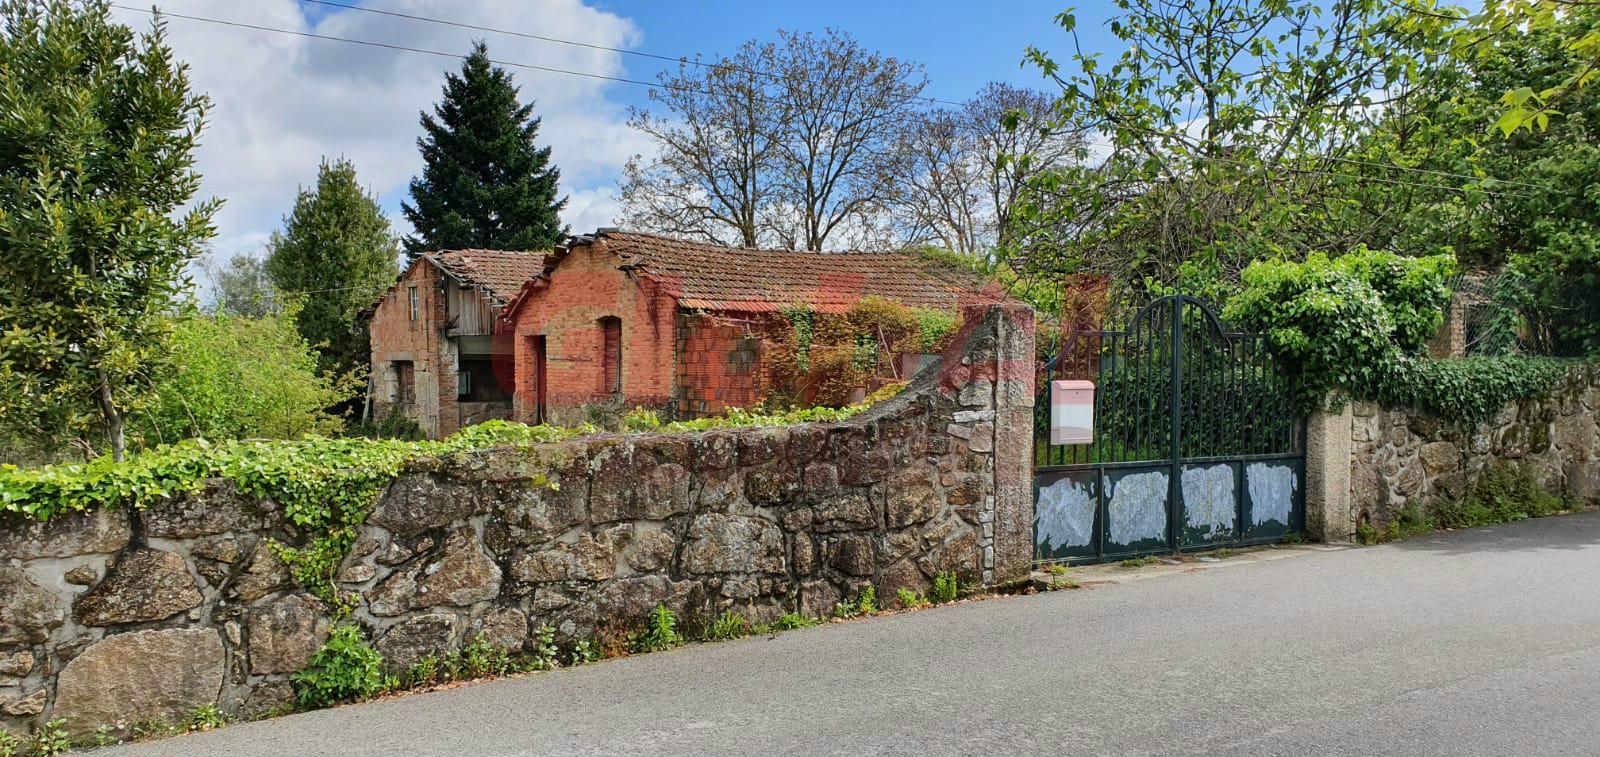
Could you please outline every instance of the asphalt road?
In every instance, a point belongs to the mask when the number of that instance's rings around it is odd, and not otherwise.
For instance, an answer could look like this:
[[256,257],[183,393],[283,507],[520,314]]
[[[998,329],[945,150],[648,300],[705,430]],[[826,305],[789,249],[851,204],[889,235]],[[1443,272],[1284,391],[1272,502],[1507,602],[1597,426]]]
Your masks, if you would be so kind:
[[1113,586],[976,602],[729,643],[702,645],[545,674],[229,727],[212,732],[96,752],[119,756],[237,755],[834,754],[1600,754],[1600,512],[1428,537],[1382,547],[1318,553]]

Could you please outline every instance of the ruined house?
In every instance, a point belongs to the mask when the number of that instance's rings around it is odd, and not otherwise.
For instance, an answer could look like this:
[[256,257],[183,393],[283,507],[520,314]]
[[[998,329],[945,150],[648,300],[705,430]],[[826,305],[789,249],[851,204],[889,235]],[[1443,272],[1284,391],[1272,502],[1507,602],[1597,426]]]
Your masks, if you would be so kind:
[[525,422],[573,423],[614,420],[615,414],[636,407],[655,409],[670,419],[700,417],[762,402],[774,388],[771,329],[791,309],[801,307],[819,314],[842,314],[870,296],[911,307],[956,312],[959,302],[998,298],[983,291],[975,275],[907,253],[781,251],[734,248],[604,228],[595,234],[575,237],[548,256],[543,267],[503,308],[499,333],[508,333],[515,358],[515,417]]
[[371,338],[371,417],[379,419],[398,412],[416,421],[426,435],[436,438],[449,435],[461,427],[493,418],[510,419],[513,415],[512,346],[508,334],[499,332],[501,309],[523,284],[544,271],[545,253],[471,249],[430,253],[417,257],[368,313]]

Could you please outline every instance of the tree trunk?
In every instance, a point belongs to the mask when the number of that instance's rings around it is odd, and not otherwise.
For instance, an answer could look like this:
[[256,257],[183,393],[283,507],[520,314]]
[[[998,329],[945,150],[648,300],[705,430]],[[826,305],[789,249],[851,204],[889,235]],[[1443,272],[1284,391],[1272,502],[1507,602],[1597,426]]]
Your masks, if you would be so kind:
[[115,405],[108,377],[103,368],[97,371],[99,379],[99,390],[97,400],[104,422],[114,461],[120,462],[125,460],[124,418],[121,412]]

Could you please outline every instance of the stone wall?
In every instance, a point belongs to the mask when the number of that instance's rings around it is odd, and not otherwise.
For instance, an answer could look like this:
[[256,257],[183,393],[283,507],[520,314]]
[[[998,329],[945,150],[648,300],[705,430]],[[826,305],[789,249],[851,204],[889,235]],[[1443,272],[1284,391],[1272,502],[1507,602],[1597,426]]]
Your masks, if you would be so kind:
[[[501,646],[520,649],[533,629],[548,624],[570,638],[619,636],[635,629],[658,603],[674,608],[691,629],[730,608],[759,623],[790,611],[823,616],[870,584],[885,598],[901,587],[926,591],[934,574],[953,570],[968,587],[1022,581],[1029,569],[1031,370],[1032,320],[1030,311],[992,309],[967,313],[974,328],[939,365],[921,374],[901,395],[847,422],[678,434],[599,435],[525,449],[490,450],[418,462],[386,487],[338,572],[338,588],[356,599],[354,615],[394,671],[482,635]],[[0,521],[0,725],[15,732],[58,717],[80,738],[104,724],[125,728],[152,717],[179,722],[203,704],[216,703],[231,717],[252,717],[287,706],[293,693],[288,676],[306,665],[336,622],[329,608],[299,587],[267,546],[268,537],[297,545],[306,541],[269,499],[241,495],[226,481],[214,480],[196,495],[177,497],[139,513],[115,510],[60,517],[46,522]]]
[[[1458,499],[1468,491],[1484,467],[1498,461],[1531,466],[1547,490],[1576,504],[1600,500],[1600,368],[1585,368],[1548,397],[1509,404],[1489,422],[1472,429],[1462,429],[1422,412],[1361,402],[1352,403],[1341,413],[1313,418],[1308,439],[1308,471],[1327,466],[1328,492],[1308,491],[1308,509],[1314,526],[1321,516],[1326,533],[1312,533],[1329,540],[1348,539],[1363,521],[1382,530],[1411,502],[1428,511],[1440,501]],[[1340,466],[1348,466],[1348,480],[1341,475]]]

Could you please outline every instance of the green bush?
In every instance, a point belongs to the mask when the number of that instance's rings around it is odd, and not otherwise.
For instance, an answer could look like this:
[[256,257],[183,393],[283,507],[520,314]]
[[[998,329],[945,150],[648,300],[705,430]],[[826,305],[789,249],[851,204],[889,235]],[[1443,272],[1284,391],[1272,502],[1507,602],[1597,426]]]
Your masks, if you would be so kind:
[[1559,512],[1563,507],[1562,502],[1542,487],[1533,468],[1507,463],[1494,463],[1487,466],[1480,472],[1471,489],[1463,499],[1441,502],[1436,509],[1435,514],[1442,527],[1463,528],[1544,516]]
[[330,376],[318,371],[316,355],[295,329],[292,312],[259,318],[193,315],[175,319],[167,343],[172,368],[157,381],[151,402],[134,418],[133,429],[142,443],[149,446],[197,436],[213,440],[248,438],[295,438],[308,434],[329,434],[343,430],[343,421],[326,410],[355,396],[360,387],[359,376]]
[[1243,273],[1244,289],[1227,304],[1223,315],[1234,324],[1266,333],[1273,351],[1294,376],[1296,399],[1302,410],[1314,410],[1333,389],[1341,389],[1357,398],[1416,408],[1453,422],[1473,424],[1485,421],[1509,402],[1547,394],[1568,374],[1570,362],[1514,355],[1435,360],[1421,354],[1429,338],[1439,329],[1450,294],[1445,282],[1455,269],[1450,256],[1409,258],[1362,248],[1334,260],[1315,252],[1302,263],[1276,261],[1252,263]]
[[954,572],[941,572],[934,577],[929,598],[934,604],[941,604],[950,602],[956,599],[959,593],[959,586],[957,577]]
[[1223,316],[1234,325],[1267,333],[1273,352],[1297,374],[1300,404],[1311,407],[1335,386],[1356,391],[1378,385],[1384,378],[1384,366],[1403,355],[1417,353],[1441,324],[1450,293],[1445,281],[1454,271],[1453,257],[1406,258],[1360,247],[1352,253],[1331,260],[1322,253],[1312,253],[1304,262],[1257,261],[1242,272],[1243,289],[1227,303]]
[[381,418],[375,421],[364,420],[352,425],[348,431],[349,435],[386,439],[397,439],[409,441],[421,441],[427,437],[417,422],[398,409],[392,409]]
[[303,709],[313,709],[367,697],[378,691],[383,684],[382,657],[365,639],[359,627],[352,624],[343,624],[333,628],[328,640],[316,653],[307,667],[291,676],[298,703]]

